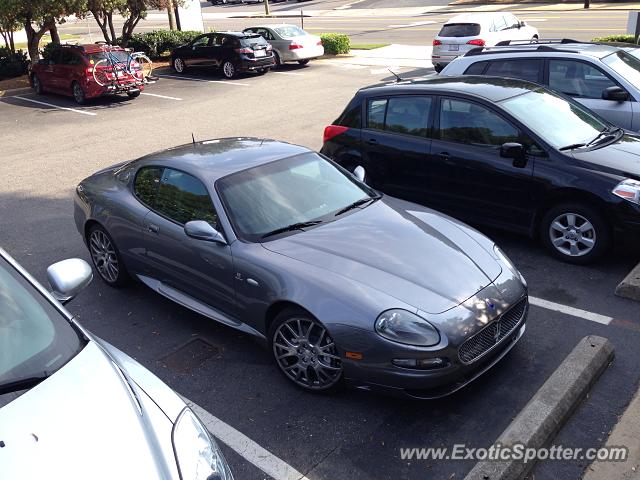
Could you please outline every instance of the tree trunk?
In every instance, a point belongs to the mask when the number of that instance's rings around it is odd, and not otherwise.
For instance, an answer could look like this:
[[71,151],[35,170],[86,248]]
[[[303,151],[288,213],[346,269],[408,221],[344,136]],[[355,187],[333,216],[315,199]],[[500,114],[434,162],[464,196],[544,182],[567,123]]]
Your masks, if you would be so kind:
[[123,25],[122,30],[122,47],[126,47],[132,35],[135,28],[142,17],[141,15],[133,15],[126,19]]
[[115,29],[113,23],[113,12],[109,10],[106,14],[108,24],[111,35],[112,40],[111,44],[116,44],[117,40]]
[[168,0],[167,3],[167,10],[169,22],[169,27],[172,31],[176,30],[176,20],[174,8],[172,0]]
[[31,23],[31,18],[30,16],[25,19],[24,25],[27,38],[27,44],[29,56],[32,62],[36,63],[39,59],[39,43],[43,35],[47,31],[48,27],[46,25],[42,27],[36,31],[33,27]]
[[53,20],[50,24],[49,30],[51,37],[52,43],[58,45],[62,44],[61,43],[61,42],[57,26]]
[[103,10],[99,10],[95,9],[90,11],[92,14],[102,33],[105,40],[110,45],[112,42],[107,29],[107,13]]

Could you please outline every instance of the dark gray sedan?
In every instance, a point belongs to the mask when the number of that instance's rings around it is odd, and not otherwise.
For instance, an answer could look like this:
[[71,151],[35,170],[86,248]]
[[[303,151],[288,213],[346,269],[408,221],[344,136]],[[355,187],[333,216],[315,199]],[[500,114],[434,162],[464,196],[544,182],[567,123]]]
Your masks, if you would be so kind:
[[470,227],[430,209],[380,194],[350,173],[308,148],[270,140],[234,138],[201,142],[170,149],[98,172],[78,184],[75,200],[75,220],[101,278],[110,286],[122,286],[133,277],[166,297],[205,316],[260,338],[269,348],[285,377],[304,389],[318,391],[334,388],[344,380],[354,387],[431,399],[446,395],[466,385],[498,362],[523,335],[528,307],[526,281],[493,242]]

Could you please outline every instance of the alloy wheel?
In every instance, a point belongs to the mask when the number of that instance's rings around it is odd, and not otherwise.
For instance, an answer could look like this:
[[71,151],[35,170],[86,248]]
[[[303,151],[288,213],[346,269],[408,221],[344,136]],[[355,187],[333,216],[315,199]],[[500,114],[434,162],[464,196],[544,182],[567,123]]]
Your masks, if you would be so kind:
[[94,265],[103,279],[109,283],[114,283],[118,281],[120,271],[116,251],[110,239],[103,231],[98,229],[93,231],[89,238],[89,245],[91,255]]
[[342,372],[341,360],[334,342],[324,327],[310,318],[296,317],[285,320],[276,330],[273,339],[273,351],[278,364],[288,378],[305,389],[318,390],[324,390],[332,387],[340,380]]
[[582,256],[591,252],[596,245],[597,238],[595,228],[591,222],[583,216],[575,213],[563,213],[555,218],[551,223],[549,230],[549,234],[552,245],[560,252],[565,255],[573,257]]
[[232,62],[228,61],[224,63],[223,68],[223,72],[225,77],[227,78],[231,78],[234,76],[235,72],[235,68]]
[[184,61],[180,58],[176,58],[174,61],[174,69],[177,71],[175,72],[182,73],[184,70]]

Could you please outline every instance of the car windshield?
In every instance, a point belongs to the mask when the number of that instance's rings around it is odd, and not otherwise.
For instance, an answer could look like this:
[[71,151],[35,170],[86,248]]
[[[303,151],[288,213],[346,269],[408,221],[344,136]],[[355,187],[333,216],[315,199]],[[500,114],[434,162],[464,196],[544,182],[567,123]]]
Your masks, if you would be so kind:
[[280,160],[232,174],[217,181],[216,186],[235,230],[240,237],[249,241],[260,241],[266,234],[298,223],[329,221],[335,219],[337,214],[355,202],[377,198],[375,192],[357,181],[347,172],[315,153],[307,153]]
[[552,146],[559,149],[571,145],[585,144],[591,141],[610,125],[595,116],[576,102],[568,100],[545,89],[539,88],[524,94],[509,98],[501,102],[502,107],[527,126]]
[[[603,58],[602,61],[623,78],[627,80],[632,84],[638,86],[640,85],[640,58],[624,51],[620,50]],[[640,56],[640,52],[635,54]]]
[[285,38],[289,38],[306,35],[306,32],[300,28],[292,25],[287,25],[289,26],[285,26],[274,28],[280,37]]
[[[118,62],[126,63],[128,59],[128,53],[125,51],[111,51],[110,54],[112,59]],[[106,52],[98,52],[96,53],[88,54],[87,57],[92,65],[93,64],[97,63],[102,60],[109,58]]]
[[[0,403],[7,401],[1,397],[11,391],[21,391],[30,387],[10,388],[11,384],[30,379],[43,378],[50,375],[76,355],[87,342],[81,335],[49,301],[42,295],[10,264],[0,257]],[[31,386],[38,382],[25,382]]]
[[481,28],[480,24],[472,23],[460,23],[458,24],[447,24],[443,26],[438,36],[443,37],[463,37],[476,36],[480,34]]

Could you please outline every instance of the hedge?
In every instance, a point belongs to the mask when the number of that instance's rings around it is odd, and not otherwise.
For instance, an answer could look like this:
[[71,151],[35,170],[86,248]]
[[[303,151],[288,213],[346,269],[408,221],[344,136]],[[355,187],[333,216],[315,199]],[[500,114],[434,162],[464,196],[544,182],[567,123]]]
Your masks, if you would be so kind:
[[[195,31],[182,31],[156,30],[156,31],[134,34],[126,46],[134,51],[143,51],[151,58],[158,58],[169,53],[172,50],[189,42],[202,33]],[[117,42],[120,43],[120,38]]]
[[0,80],[22,76],[27,73],[28,67],[28,61],[27,54],[20,50],[12,54],[7,48],[0,47]]
[[326,54],[333,54],[333,55],[349,53],[350,49],[350,40],[349,36],[344,34],[331,33],[321,34],[322,43]]
[[619,35],[611,35],[603,37],[596,37],[591,41],[598,42],[618,42],[635,44],[637,43],[634,36],[635,35],[621,34]]

